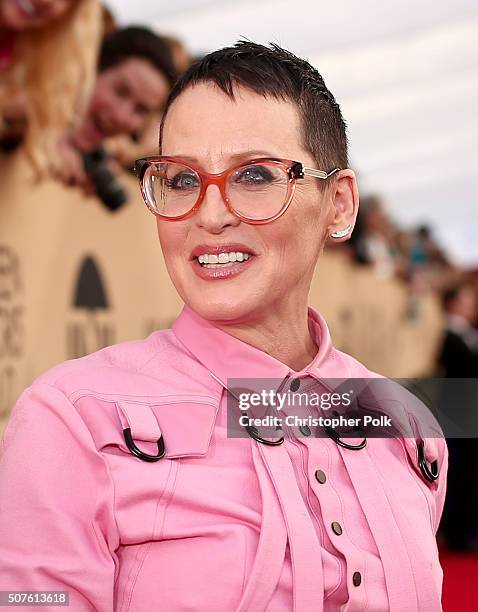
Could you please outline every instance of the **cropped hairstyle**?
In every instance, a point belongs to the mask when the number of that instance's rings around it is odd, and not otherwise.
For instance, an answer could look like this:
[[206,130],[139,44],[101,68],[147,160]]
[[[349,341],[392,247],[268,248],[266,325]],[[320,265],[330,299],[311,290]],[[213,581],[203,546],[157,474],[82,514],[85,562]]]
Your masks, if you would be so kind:
[[233,46],[224,48],[208,54],[193,64],[178,80],[170,93],[161,122],[159,144],[159,148],[161,153],[164,124],[169,109],[176,98],[189,87],[202,83],[212,83],[233,100],[236,86],[244,87],[260,95],[290,102],[297,107],[302,127],[302,143],[305,149],[312,154],[316,161],[318,168],[329,171],[337,167],[341,169],[348,167],[348,146],[345,123],[340,108],[331,92],[328,90],[320,73],[308,62],[275,44],[268,46],[248,41],[239,41]]

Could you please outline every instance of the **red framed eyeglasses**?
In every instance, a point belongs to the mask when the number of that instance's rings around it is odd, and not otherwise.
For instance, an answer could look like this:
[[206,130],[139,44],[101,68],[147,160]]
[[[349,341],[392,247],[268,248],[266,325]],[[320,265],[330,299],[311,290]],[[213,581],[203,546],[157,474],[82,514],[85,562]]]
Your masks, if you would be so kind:
[[163,156],[140,159],[135,162],[135,172],[139,179],[143,198],[149,210],[155,215],[167,221],[177,221],[190,217],[199,210],[209,185],[217,185],[229,211],[246,223],[261,224],[272,222],[285,213],[293,198],[297,180],[311,176],[325,181],[341,169],[335,168],[329,172],[306,167],[300,162],[291,160],[268,158],[254,159],[240,164],[217,174],[208,173],[179,158]]

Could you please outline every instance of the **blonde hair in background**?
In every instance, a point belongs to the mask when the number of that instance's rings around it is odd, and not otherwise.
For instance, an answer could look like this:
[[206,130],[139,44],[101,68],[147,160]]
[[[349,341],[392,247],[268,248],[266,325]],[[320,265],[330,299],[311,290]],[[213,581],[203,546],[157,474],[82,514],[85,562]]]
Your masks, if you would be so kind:
[[6,84],[0,91],[0,113],[16,94],[25,93],[28,124],[25,142],[25,149],[37,178],[43,178],[49,173],[54,173],[60,164],[57,143],[67,129],[74,128],[83,120],[95,81],[99,45],[102,37],[102,18],[101,7],[97,0],[75,0],[70,10],[61,18],[52,24],[38,30],[27,31],[16,36],[13,65],[5,76]]

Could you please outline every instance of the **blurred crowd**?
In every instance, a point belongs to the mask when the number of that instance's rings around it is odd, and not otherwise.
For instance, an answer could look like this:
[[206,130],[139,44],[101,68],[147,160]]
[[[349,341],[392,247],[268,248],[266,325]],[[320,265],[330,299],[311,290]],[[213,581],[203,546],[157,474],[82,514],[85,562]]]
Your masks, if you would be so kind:
[[[88,194],[96,194],[100,203],[113,211],[122,206],[127,198],[119,179],[122,169],[131,170],[133,159],[157,153],[158,124],[165,101],[175,80],[191,63],[191,58],[181,41],[143,27],[119,28],[113,15],[96,0],[0,0],[0,149],[5,156],[22,147],[29,159],[33,179],[53,178]],[[478,276],[476,271],[462,269],[452,263],[437,242],[430,227],[425,225],[406,230],[393,224],[382,199],[374,194],[361,199],[359,216],[350,241],[326,248],[345,250],[349,258],[358,265],[370,267],[380,279],[398,279],[408,287],[410,299],[406,317],[412,319],[420,315],[420,297],[430,291],[440,296],[445,320],[443,342],[437,360],[437,375],[453,377],[478,377]],[[469,544],[470,534],[463,538],[463,521],[459,514],[462,501],[451,511],[449,523],[459,526],[460,534],[449,533],[447,538],[459,548]],[[477,464],[475,445],[467,449],[473,465]],[[460,475],[452,475],[452,486],[459,488]],[[476,493],[465,505],[470,509],[478,497]]]
[[[387,209],[386,202],[378,195],[361,196],[358,218],[350,240],[344,245],[351,259],[354,263],[371,267],[378,277],[384,279],[397,278],[406,283],[415,292],[432,289],[440,294],[460,281],[469,273],[453,263],[437,242],[429,225],[424,224],[407,229],[398,226],[392,219]],[[472,276],[469,282],[473,282]]]
[[393,221],[382,198],[376,195],[361,197],[358,217],[350,240],[340,245],[330,244],[329,248],[345,250],[350,260],[357,265],[369,267],[380,279],[398,279],[408,288],[409,302],[406,317],[412,319],[420,315],[420,297],[431,292],[438,296],[443,312],[445,326],[441,351],[437,356],[436,375],[452,377],[478,377],[478,269],[468,269],[454,263],[440,246],[435,238],[431,227],[425,224],[406,229],[397,226]]
[[124,203],[126,196],[116,178],[121,167],[130,168],[136,156],[157,153],[157,128],[162,109],[174,81],[190,64],[190,58],[183,45],[173,37],[160,35],[145,27],[118,28],[112,13],[95,0],[0,0],[0,148],[5,154],[22,146],[27,154],[35,179],[54,178],[69,186],[80,188],[87,194],[96,194],[104,205],[113,211]]
[[[103,205],[113,211],[123,205],[127,197],[118,178],[121,168],[131,170],[134,159],[157,153],[158,125],[163,107],[173,83],[192,61],[184,45],[172,36],[162,35],[143,27],[119,28],[112,13],[96,0],[0,0],[0,147],[5,153],[24,146],[36,178],[53,177],[67,185],[81,189],[87,194],[96,194]],[[430,227],[426,225],[405,230],[393,223],[381,198],[374,194],[361,199],[359,215],[350,240],[340,245],[329,244],[328,248],[346,250],[354,263],[372,268],[380,279],[398,278],[409,288],[410,302],[407,316],[412,318],[418,314],[420,296],[431,290],[443,296],[445,309],[450,307],[444,294],[465,283],[476,296],[478,285],[477,275],[455,266],[436,242]],[[466,316],[473,326],[477,323],[468,312]]]

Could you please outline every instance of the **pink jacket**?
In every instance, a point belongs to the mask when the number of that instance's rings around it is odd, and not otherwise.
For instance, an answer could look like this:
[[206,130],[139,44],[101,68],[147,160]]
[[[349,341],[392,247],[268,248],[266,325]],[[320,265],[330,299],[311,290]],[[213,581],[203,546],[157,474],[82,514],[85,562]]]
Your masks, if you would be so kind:
[[[302,372],[294,372],[272,357],[224,333],[186,307],[170,330],[156,331],[146,339],[111,346],[83,358],[62,363],[39,377],[19,398],[4,435],[0,467],[0,591],[68,591],[71,611],[97,610],[101,612],[199,611],[216,612],[314,612],[343,610],[347,612],[436,612],[441,610],[442,575],[435,538],[444,502],[447,464],[446,444],[442,438],[425,438],[426,460],[439,462],[440,475],[435,482],[427,482],[417,464],[417,439],[370,439],[363,450],[346,450],[329,438],[299,437],[271,447],[250,438],[226,437],[226,383],[228,378],[277,378],[296,389],[302,377],[378,377],[353,358],[333,348],[326,322],[310,307],[308,324],[320,348],[316,357]],[[160,435],[165,443],[165,457],[152,463],[139,459],[128,450],[123,431],[130,427],[134,444],[147,454],[157,454]],[[405,418],[415,421],[403,406]]]

